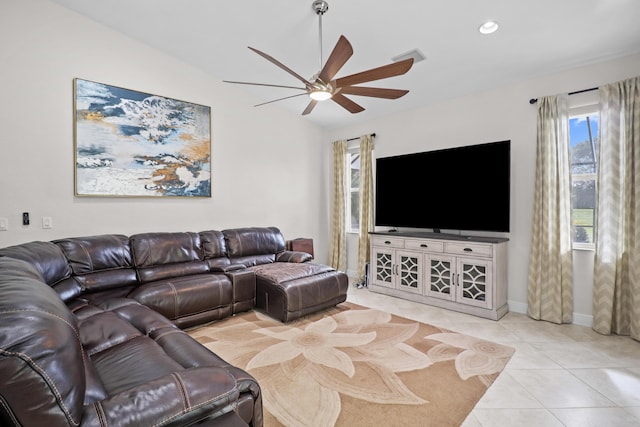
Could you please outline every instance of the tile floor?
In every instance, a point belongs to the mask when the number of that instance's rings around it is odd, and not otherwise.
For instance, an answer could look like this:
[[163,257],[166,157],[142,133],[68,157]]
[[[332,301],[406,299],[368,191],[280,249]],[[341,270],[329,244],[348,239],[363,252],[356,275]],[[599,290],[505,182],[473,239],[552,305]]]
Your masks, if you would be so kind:
[[599,335],[590,328],[576,325],[560,325],[532,320],[524,314],[510,312],[497,322],[379,294],[350,285],[348,301],[361,305],[382,310],[405,317],[514,347],[517,350],[505,369],[481,399],[462,426],[467,427],[507,427],[524,426],[547,427],[619,427],[640,426],[640,343],[628,337]]

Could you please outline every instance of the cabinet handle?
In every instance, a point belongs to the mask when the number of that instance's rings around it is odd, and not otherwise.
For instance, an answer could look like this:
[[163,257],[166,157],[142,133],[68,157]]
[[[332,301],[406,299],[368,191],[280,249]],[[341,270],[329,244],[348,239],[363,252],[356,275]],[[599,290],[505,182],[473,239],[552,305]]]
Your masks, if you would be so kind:
[[429,245],[422,243],[424,244],[420,244],[420,248],[421,247],[427,248],[428,246]]
[[385,240],[384,244],[388,245],[392,243],[390,241],[386,241]]
[[474,250],[470,248],[464,248],[463,250],[467,252],[471,252]]

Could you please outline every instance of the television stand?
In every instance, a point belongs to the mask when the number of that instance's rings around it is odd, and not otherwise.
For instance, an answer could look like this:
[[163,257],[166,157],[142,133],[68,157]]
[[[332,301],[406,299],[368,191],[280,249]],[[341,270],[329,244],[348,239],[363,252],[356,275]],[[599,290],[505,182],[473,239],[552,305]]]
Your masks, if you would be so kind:
[[371,252],[368,287],[372,291],[494,320],[498,320],[508,312],[507,297],[507,238],[499,238],[451,235],[432,232],[396,232],[391,233],[387,232],[370,232]]

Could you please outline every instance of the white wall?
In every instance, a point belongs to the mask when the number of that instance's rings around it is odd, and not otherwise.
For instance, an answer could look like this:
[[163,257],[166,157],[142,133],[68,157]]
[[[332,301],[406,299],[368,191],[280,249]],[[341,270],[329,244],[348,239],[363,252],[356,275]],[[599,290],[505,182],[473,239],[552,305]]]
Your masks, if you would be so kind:
[[[512,163],[511,192],[511,231],[507,234],[494,234],[509,237],[509,271],[508,298],[511,311],[526,312],[528,263],[530,246],[535,167],[536,123],[537,106],[528,104],[530,98],[580,90],[640,75],[640,54],[576,69],[556,75],[544,77],[419,109],[405,112],[373,121],[330,131],[329,138],[335,140],[375,132],[375,156],[379,157],[511,139]],[[575,322],[585,324],[591,320],[591,288],[592,284],[593,252],[575,251],[574,265]],[[349,235],[348,248],[348,271],[355,271],[357,263],[357,240]],[[330,148],[326,148],[327,156],[331,156]]]
[[[130,234],[148,231],[194,231],[246,226],[279,226],[286,238],[313,237],[316,243],[316,259],[325,261],[327,251],[326,204],[323,178],[322,145],[326,144],[323,130],[294,115],[269,107],[253,108],[256,101],[230,85],[66,9],[44,0],[3,0],[0,4],[0,161],[0,217],[9,219],[9,231],[0,231],[0,246],[38,240],[106,233]],[[76,77],[210,106],[212,113],[212,197],[202,199],[180,198],[74,198],[73,81]],[[42,230],[42,216],[52,216],[54,229]],[[30,212],[31,225],[22,227],[21,212]]]

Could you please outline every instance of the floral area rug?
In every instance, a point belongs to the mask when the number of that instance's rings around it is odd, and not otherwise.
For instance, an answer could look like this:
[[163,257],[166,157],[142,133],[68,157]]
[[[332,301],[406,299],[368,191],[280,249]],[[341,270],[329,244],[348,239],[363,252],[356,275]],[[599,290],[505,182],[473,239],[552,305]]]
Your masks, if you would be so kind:
[[230,363],[251,373],[262,386],[265,427],[285,426],[290,427],[370,426],[374,425],[459,426],[502,370],[514,352],[513,348],[349,303],[343,303],[334,308],[285,324],[256,311],[248,312],[189,331],[190,335]]

